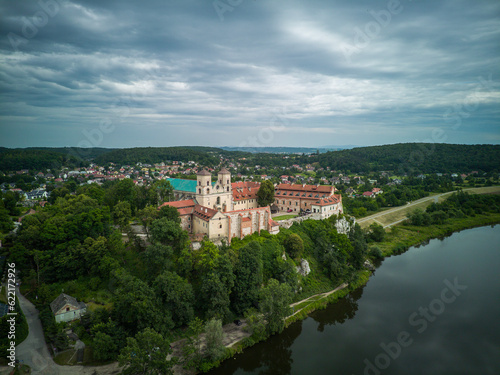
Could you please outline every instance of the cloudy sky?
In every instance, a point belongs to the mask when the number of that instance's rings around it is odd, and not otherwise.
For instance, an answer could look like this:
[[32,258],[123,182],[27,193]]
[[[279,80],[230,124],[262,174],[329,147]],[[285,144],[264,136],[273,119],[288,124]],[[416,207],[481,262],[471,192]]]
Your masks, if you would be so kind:
[[45,146],[82,146],[119,147],[191,145],[224,146],[279,146],[372,145],[402,142],[500,143],[500,2],[496,0],[414,0],[366,1],[302,0],[0,0],[0,146],[11,147]]

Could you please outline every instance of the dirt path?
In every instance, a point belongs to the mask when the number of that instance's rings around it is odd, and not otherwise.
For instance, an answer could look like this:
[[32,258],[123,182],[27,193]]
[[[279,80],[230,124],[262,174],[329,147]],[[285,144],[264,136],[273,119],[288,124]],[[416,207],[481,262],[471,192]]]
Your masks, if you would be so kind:
[[[321,296],[322,297],[316,300],[319,300],[324,298],[334,293],[347,287],[349,285],[346,283],[344,283],[332,290],[327,292],[321,293],[314,295],[302,300],[291,304],[290,307],[294,308],[294,306],[296,306],[314,298]],[[301,311],[308,306],[304,306],[304,307],[296,311],[291,315],[286,318],[292,317]]]

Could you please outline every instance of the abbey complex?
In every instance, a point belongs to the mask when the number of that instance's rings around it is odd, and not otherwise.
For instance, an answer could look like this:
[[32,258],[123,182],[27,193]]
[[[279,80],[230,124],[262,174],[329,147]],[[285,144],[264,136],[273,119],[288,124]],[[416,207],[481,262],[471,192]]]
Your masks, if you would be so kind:
[[173,187],[175,201],[165,203],[161,206],[169,205],[176,208],[180,215],[182,228],[194,236],[202,237],[206,236],[213,241],[225,239],[229,242],[234,238],[242,238],[247,235],[264,230],[276,235],[279,231],[279,223],[273,220],[271,212],[299,213],[304,212],[312,213],[316,219],[324,219],[332,215],[343,212],[341,195],[334,193],[336,189],[332,186],[320,185],[278,184],[275,188],[275,201],[271,206],[259,207],[257,201],[257,193],[260,187],[260,183],[254,182],[231,182],[231,173],[223,167],[218,173],[216,181],[212,181],[212,174],[205,169],[197,173],[197,180],[188,180],[172,178],[167,179]]

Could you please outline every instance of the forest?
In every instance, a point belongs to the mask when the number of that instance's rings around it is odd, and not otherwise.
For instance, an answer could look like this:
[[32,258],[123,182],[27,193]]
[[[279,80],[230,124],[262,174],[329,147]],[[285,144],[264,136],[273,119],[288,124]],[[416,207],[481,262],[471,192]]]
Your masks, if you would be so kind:
[[311,164],[345,173],[365,173],[385,171],[391,171],[397,175],[411,175],[437,173],[450,173],[459,172],[466,173],[474,171],[485,172],[498,172],[500,163],[500,145],[470,145],[419,143],[402,143],[390,145],[363,147],[322,153],[285,155],[266,152],[255,149],[254,153],[239,151],[230,151],[220,148],[191,146],[179,147],[153,147],[114,149],[92,148],[87,149],[75,148],[15,149],[0,148],[0,170],[43,169],[66,162],[70,166],[79,166],[91,161],[103,166],[110,162],[122,165],[134,165],[138,162],[153,164],[167,161],[196,162],[203,166],[214,167],[218,165],[221,157],[240,162],[243,166],[252,168],[258,164],[266,169],[281,168],[291,169],[294,164],[304,165]]
[[[48,305],[62,292],[89,303],[91,312],[73,326],[80,337],[93,351],[95,361],[117,360],[129,349],[132,341],[151,336],[163,343],[213,330],[236,319],[247,318],[257,341],[282,330],[289,303],[315,292],[332,289],[343,281],[356,279],[367,252],[367,242],[359,226],[353,226],[348,234],[338,234],[335,225],[337,216],[320,222],[309,220],[272,236],[265,231],[218,246],[208,241],[203,241],[199,250],[191,250],[187,232],[181,229],[177,210],[167,206],[157,211],[158,200],[169,200],[168,186],[152,186],[145,192],[127,179],[101,186],[95,185],[77,188],[75,196],[61,190],[53,203],[23,218],[23,224],[10,249],[10,260],[20,266],[20,276],[24,284],[24,293],[37,305],[48,341],[61,351],[67,348],[66,323],[56,323]],[[225,350],[219,345],[208,351],[195,350],[196,345],[188,346],[182,360],[187,367],[206,368],[224,356]],[[296,268],[302,258],[309,259],[313,272],[307,276],[298,275]],[[130,229],[133,220],[144,227],[148,239],[142,240]],[[158,198],[158,191],[166,192]]]

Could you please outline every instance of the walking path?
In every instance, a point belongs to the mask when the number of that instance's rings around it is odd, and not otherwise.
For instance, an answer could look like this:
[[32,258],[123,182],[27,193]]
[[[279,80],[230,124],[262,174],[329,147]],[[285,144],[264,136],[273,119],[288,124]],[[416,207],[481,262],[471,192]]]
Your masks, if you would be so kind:
[[[302,300],[291,304],[290,307],[292,307],[296,306],[316,297],[320,296],[322,297],[317,299],[313,302],[315,302],[327,297],[332,294],[347,287],[349,285],[346,283],[344,283],[332,290],[327,292],[321,293],[314,295]],[[286,318],[286,319],[290,317],[295,315],[301,311],[308,306],[304,306],[304,307],[296,311],[291,315]]]

